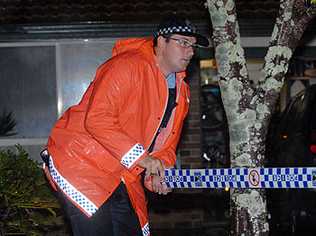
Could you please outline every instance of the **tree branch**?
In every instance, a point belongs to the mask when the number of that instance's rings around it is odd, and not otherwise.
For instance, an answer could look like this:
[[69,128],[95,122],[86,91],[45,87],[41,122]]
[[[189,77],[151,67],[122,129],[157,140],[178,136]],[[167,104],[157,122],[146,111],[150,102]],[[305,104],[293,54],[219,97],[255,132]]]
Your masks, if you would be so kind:
[[269,112],[273,110],[277,99],[284,82],[284,79],[288,69],[290,60],[295,49],[298,45],[303,33],[311,20],[315,17],[316,9],[314,5],[308,7],[305,5],[304,0],[281,0],[280,3],[279,15],[277,18],[271,38],[269,47],[265,59],[264,70],[265,76],[264,80],[259,81],[259,83],[257,92],[259,100],[256,102],[267,105]]
[[[223,101],[226,111],[240,109],[245,109],[250,106],[251,97],[254,91],[253,90],[250,83],[246,66],[246,62],[243,49],[240,40],[240,36],[235,4],[233,0],[207,0],[207,3],[213,27],[213,40],[216,60],[218,64],[218,72],[219,74],[221,91],[225,92],[229,91],[230,96],[224,96]],[[229,112],[227,112],[229,120]]]

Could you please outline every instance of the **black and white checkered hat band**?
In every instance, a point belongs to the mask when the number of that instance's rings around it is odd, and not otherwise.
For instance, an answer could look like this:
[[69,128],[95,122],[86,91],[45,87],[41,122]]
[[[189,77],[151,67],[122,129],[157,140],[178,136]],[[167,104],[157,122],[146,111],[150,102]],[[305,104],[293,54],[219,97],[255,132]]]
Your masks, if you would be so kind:
[[176,33],[182,33],[186,32],[191,33],[195,33],[191,27],[185,26],[176,26],[178,27],[173,27],[163,28],[158,31],[157,35],[162,35]]

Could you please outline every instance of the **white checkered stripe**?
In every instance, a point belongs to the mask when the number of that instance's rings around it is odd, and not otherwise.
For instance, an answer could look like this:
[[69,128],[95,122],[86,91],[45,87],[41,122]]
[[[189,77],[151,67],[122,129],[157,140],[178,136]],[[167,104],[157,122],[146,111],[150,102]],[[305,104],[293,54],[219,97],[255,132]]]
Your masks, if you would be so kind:
[[144,227],[142,229],[143,236],[149,236],[150,234],[149,225],[147,222]]
[[128,168],[130,168],[135,162],[139,158],[143,155],[145,151],[144,147],[140,144],[137,143],[123,156],[121,160],[121,164]]
[[232,188],[316,188],[316,167],[294,167],[290,168],[284,167],[286,168],[237,168],[215,169],[167,169],[165,172],[165,181],[168,187],[173,188],[223,188],[227,187]]
[[192,28],[187,26],[179,26],[175,27],[176,26],[172,27],[163,28],[158,31],[158,35],[172,34],[174,33],[185,32],[194,33]]
[[88,216],[92,216],[97,210],[98,209],[95,204],[91,201],[84,195],[80,192],[65,179],[58,171],[55,167],[53,161],[52,157],[50,155],[49,160],[49,171],[51,175],[51,176],[60,189],[73,201],[77,203],[85,212]]
[[262,187],[269,188],[313,188],[313,182],[315,182],[316,176],[316,169],[312,168],[267,168],[265,169],[260,169],[261,173],[259,173],[263,176]]

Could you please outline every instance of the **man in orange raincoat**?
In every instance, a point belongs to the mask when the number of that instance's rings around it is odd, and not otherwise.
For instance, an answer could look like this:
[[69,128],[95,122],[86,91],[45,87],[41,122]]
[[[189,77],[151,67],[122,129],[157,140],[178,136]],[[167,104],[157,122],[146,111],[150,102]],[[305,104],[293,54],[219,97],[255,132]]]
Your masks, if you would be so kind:
[[172,15],[162,21],[158,27],[153,38],[136,38],[117,41],[113,49],[113,56],[97,69],[95,78],[83,96],[79,104],[70,107],[56,123],[52,130],[48,141],[47,148],[42,154],[45,172],[53,188],[58,191],[70,221],[74,235],[95,236],[103,235],[110,236],[150,236],[147,212],[146,201],[143,188],[141,172],[145,172],[145,185],[151,190],[160,194],[167,194],[169,190],[163,182],[165,168],[174,166],[176,158],[176,147],[179,140],[184,118],[188,112],[189,98],[189,87],[183,80],[186,69],[194,53],[194,47],[199,46],[209,47],[209,41],[203,36],[197,33],[194,27],[188,20]]

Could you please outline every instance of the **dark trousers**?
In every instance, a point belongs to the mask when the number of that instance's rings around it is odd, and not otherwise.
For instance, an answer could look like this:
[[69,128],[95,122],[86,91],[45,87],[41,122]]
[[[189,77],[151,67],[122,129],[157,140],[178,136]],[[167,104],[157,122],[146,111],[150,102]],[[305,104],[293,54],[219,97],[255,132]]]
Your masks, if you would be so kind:
[[127,192],[125,185],[122,182],[112,195],[97,211],[93,216],[89,218],[71,203],[70,201],[60,194],[62,203],[65,209],[66,214],[71,223],[72,231],[74,236],[142,236],[142,232],[139,221],[135,212],[131,205]]

